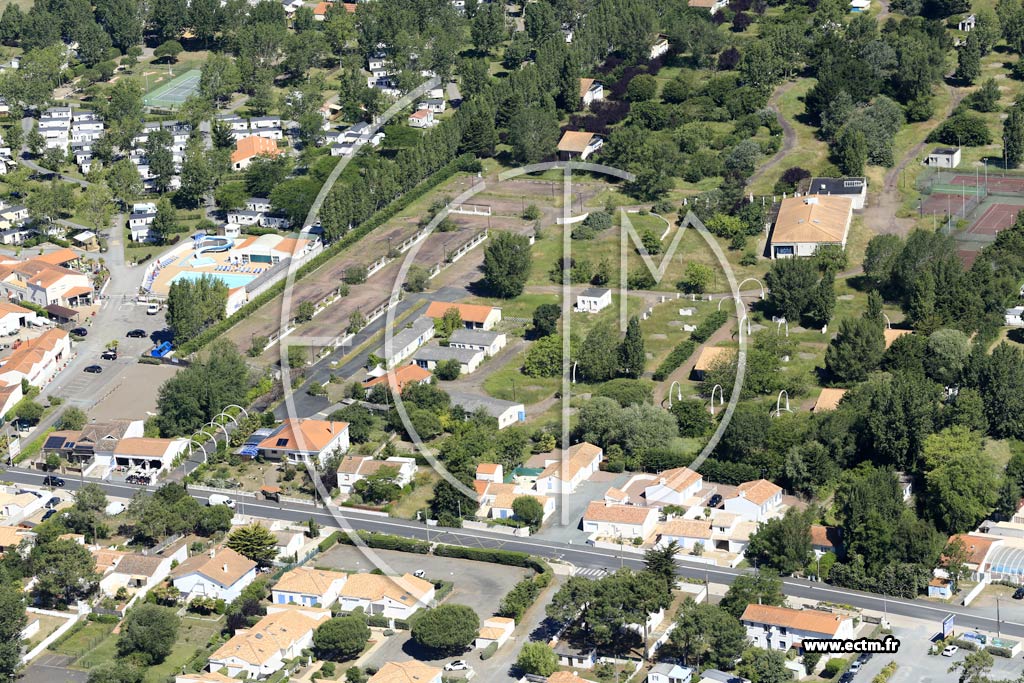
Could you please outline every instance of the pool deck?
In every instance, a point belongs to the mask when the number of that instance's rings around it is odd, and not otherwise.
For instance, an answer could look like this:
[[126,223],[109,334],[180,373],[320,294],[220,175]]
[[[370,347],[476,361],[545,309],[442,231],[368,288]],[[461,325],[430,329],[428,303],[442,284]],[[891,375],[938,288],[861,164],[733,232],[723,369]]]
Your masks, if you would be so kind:
[[[259,275],[258,271],[270,267],[265,264],[259,264],[239,266],[231,266],[232,251],[222,252],[206,252],[199,256],[197,266],[192,257],[195,252],[191,240],[161,258],[162,262],[173,259],[170,264],[161,268],[152,285],[151,292],[158,296],[166,296],[175,277],[182,273],[190,273],[207,274],[215,276],[222,273],[226,275],[249,275],[252,279]],[[217,271],[221,267],[231,267],[230,270]],[[251,269],[250,273],[245,273],[244,269]]]

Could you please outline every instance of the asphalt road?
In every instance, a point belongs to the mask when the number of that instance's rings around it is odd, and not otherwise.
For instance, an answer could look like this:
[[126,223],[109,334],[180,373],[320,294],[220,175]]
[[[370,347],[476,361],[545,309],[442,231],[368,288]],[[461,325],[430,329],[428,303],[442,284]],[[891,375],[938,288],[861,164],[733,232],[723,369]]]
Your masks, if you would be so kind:
[[[569,562],[578,567],[616,569],[616,565],[638,569],[644,565],[639,558],[612,550],[529,538],[520,538],[484,531],[433,528],[413,521],[395,519],[333,507],[329,511],[320,506],[291,504],[285,506],[267,501],[249,502],[238,499],[237,513],[302,523],[312,517],[321,525],[388,533],[435,542],[477,547],[522,551],[553,559]],[[995,609],[942,605],[920,600],[893,599],[874,594],[837,588],[821,583],[789,578],[783,581],[784,592],[788,597],[835,602],[873,611],[932,621],[938,633],[942,617],[955,613],[957,629],[970,628],[993,632],[997,630]],[[678,558],[678,574],[690,578],[705,579],[715,583],[730,584],[734,578],[749,570],[712,567]],[[2,478],[17,483],[41,486],[45,474],[17,469],[7,469]],[[85,481],[100,484],[109,496],[131,498],[141,487],[85,479]],[[1024,637],[1024,623],[1001,620],[998,629],[1006,636]],[[74,490],[80,486],[81,479],[67,478],[67,489]],[[197,499],[206,503],[205,495],[194,493]]]

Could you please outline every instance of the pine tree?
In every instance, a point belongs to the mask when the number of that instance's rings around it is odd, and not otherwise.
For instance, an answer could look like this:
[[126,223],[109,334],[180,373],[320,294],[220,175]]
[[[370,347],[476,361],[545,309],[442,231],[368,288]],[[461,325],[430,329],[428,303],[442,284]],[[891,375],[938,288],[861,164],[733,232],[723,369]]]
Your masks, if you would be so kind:
[[638,318],[634,315],[628,322],[625,337],[619,349],[620,366],[624,375],[633,378],[639,378],[643,373],[646,357],[643,338]]
[[213,146],[217,149],[232,149],[235,145],[234,137],[230,127],[227,123],[219,120],[214,120],[211,126],[211,139]]
[[907,307],[907,315],[913,326],[921,333],[928,334],[938,328],[941,322],[937,317],[936,308],[936,289],[934,277],[929,270],[925,270],[912,284],[911,290]]
[[880,293],[876,290],[871,290],[868,295],[867,304],[867,310],[865,316],[866,319],[875,322],[880,328],[884,327],[883,300]]
[[264,566],[269,565],[275,558],[277,554],[276,546],[277,542],[273,534],[265,527],[259,524],[252,524],[238,529],[231,533],[226,542],[227,547]]
[[1007,118],[1004,122],[1003,135],[1003,140],[1005,163],[1008,168],[1017,168],[1024,159],[1024,111],[1019,103],[1010,108]]
[[981,51],[977,40],[972,33],[958,51],[958,61],[957,68],[954,74],[956,78],[969,84],[973,84],[981,73]]
[[858,176],[863,174],[865,165],[867,161],[867,143],[863,132],[846,126],[839,134],[836,141],[837,148],[836,154],[840,170],[847,175]]
[[831,271],[827,271],[820,280],[811,298],[809,313],[816,322],[823,326],[828,324],[835,312],[836,300],[834,285],[834,276]]
[[166,240],[169,235],[176,231],[177,227],[175,211],[168,198],[164,197],[157,202],[157,211],[150,228],[150,233],[153,238],[159,242]]

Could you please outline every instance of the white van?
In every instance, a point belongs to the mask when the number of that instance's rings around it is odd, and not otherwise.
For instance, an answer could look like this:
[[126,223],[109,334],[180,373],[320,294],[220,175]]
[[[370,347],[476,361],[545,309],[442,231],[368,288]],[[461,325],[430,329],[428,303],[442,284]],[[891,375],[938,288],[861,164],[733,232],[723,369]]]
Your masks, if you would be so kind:
[[208,498],[208,506],[220,505],[224,505],[231,509],[235,509],[235,501],[221,494],[211,494]]

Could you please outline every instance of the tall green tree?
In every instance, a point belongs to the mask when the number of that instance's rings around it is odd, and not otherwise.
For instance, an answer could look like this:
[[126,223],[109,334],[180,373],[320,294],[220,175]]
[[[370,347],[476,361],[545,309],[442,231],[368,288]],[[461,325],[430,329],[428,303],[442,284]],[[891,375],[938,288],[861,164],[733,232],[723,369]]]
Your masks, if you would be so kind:
[[1016,102],[1009,110],[1006,118],[1003,123],[1003,152],[1007,168],[1018,168],[1024,159],[1024,105]]
[[812,557],[810,528],[812,516],[807,512],[790,508],[783,517],[771,519],[760,525],[756,533],[750,537],[750,541],[745,553],[746,559],[760,567],[771,569],[783,575],[790,575],[805,568]]
[[846,318],[841,321],[838,333],[827,348],[825,358],[826,370],[841,383],[863,382],[866,378],[867,374],[878,367],[885,350],[882,330],[874,323],[863,318]]
[[275,536],[267,528],[260,524],[255,523],[237,529],[230,534],[226,542],[226,546],[263,566],[269,566],[277,556],[277,542]]
[[639,319],[633,315],[628,322],[624,339],[619,348],[619,363],[624,377],[638,378],[643,374],[646,358],[643,335],[640,328]]
[[0,586],[0,645],[0,675],[11,681],[21,668],[22,649],[24,644],[22,633],[27,624],[26,604],[24,594],[19,585],[9,581],[4,581]]
[[779,606],[783,604],[784,598],[782,591],[782,583],[777,574],[767,570],[760,570],[756,573],[737,576],[719,604],[721,608],[737,619],[741,617],[747,606],[751,604],[758,604]]
[[354,658],[363,650],[371,634],[363,618],[356,616],[345,616],[330,619],[319,626],[314,633],[313,643],[320,658],[335,662],[345,661]]
[[428,610],[421,610],[413,621],[411,631],[412,639],[419,645],[435,652],[447,654],[458,654],[471,644],[479,633],[480,619],[470,607],[457,604],[445,604]]
[[175,644],[180,623],[179,618],[173,609],[149,603],[142,603],[130,610],[123,622],[117,644],[118,653],[123,657],[130,656],[148,665],[154,665],[163,662],[172,651]]
[[490,292],[501,298],[513,298],[522,293],[529,275],[531,261],[529,240],[526,236],[507,232],[500,232],[492,240],[485,251],[483,269],[485,282]]
[[677,648],[687,664],[699,667],[732,667],[740,656],[747,642],[745,629],[737,618],[721,607],[705,603],[698,604],[688,600],[681,608],[676,627],[670,634],[670,642]]

